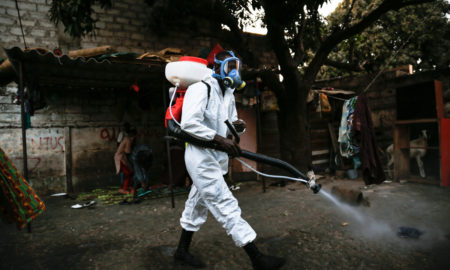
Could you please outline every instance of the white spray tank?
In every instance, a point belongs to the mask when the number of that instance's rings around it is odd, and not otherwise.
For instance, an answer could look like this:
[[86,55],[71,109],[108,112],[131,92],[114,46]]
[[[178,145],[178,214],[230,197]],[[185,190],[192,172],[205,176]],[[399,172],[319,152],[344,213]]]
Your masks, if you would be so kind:
[[[212,74],[213,71],[207,67],[207,60],[201,58],[189,56],[183,56],[177,61],[166,64],[165,75],[168,81],[172,83],[175,87],[175,89],[169,91],[171,97],[168,110],[165,118],[167,127],[167,120],[172,119],[179,125],[181,124],[177,120],[181,120],[181,107],[184,97],[184,93],[188,87],[192,84],[199,82],[207,76]],[[176,104],[172,106],[174,98],[177,92],[181,94],[181,97],[177,98]]]
[[182,89],[187,89],[188,86],[192,84],[200,81],[207,75],[212,74],[212,70],[207,67],[207,60],[201,58],[188,56],[184,56],[179,59],[179,61],[173,62],[167,64],[165,70],[165,75],[167,79],[175,86]]

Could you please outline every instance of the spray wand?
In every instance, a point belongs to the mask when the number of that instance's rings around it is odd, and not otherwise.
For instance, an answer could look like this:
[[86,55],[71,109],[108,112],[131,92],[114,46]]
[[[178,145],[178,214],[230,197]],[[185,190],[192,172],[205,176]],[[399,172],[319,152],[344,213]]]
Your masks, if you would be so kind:
[[[287,170],[296,176],[296,178],[287,176],[266,174],[258,171],[240,159],[236,158],[242,164],[247,167],[254,172],[260,175],[271,178],[278,178],[299,181],[303,183],[311,190],[315,193],[319,192],[321,188],[321,185],[316,183],[315,178],[313,171],[308,172],[308,176],[306,176],[290,164],[286,162],[260,154],[254,153],[244,150],[242,150],[241,156],[248,159],[268,164]],[[225,123],[233,136],[234,136],[236,143],[240,143],[240,138],[237,132],[232,124],[227,120],[225,120]]]

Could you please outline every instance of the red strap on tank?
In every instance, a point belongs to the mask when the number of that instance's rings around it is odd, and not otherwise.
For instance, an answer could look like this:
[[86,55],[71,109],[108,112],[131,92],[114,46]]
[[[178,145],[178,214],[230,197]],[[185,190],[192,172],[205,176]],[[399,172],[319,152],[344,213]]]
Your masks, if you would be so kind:
[[195,57],[189,56],[182,56],[184,57],[180,57],[179,61],[188,61],[200,63],[206,65],[208,64],[207,60],[202,58]]
[[[181,116],[183,103],[184,99],[184,94],[176,99],[176,101],[174,105],[172,105],[172,113],[174,118],[179,122],[181,121]],[[169,120],[173,119],[171,114],[169,108],[166,110],[165,121],[165,126],[167,129],[167,120]]]

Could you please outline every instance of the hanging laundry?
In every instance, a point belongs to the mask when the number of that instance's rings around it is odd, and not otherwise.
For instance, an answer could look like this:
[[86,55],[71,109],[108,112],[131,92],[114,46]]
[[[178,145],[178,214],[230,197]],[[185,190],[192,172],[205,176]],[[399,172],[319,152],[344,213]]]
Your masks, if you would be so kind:
[[324,113],[324,112],[326,113],[331,112],[331,106],[329,102],[326,94],[322,93],[320,93],[320,102],[321,112]]
[[339,142],[341,156],[349,158],[360,152],[359,151],[359,148],[353,139],[352,129],[353,123],[353,118],[354,110],[357,99],[357,97],[354,97],[346,101],[345,100],[342,110],[342,115],[341,122],[339,130],[338,142]]
[[270,90],[266,90],[261,92],[261,96],[262,102],[261,107],[261,111],[265,112],[270,111],[279,111],[279,109],[276,95],[275,94],[275,93]]
[[366,185],[373,184],[380,184],[386,179],[383,168],[377,149],[376,139],[370,110],[365,93],[361,93],[358,97],[354,110],[352,133],[355,140],[359,142],[360,150],[360,157],[362,165],[363,177]]
[[45,206],[41,199],[37,195],[13,164],[11,160],[7,156],[4,151],[0,148],[0,215],[7,223],[15,223],[18,229],[22,229],[25,225],[39,215],[45,210]]

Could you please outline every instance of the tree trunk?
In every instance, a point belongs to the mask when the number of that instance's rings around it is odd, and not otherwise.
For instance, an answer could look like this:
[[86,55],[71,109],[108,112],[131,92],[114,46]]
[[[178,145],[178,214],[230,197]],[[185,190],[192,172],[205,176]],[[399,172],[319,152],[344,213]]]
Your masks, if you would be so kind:
[[308,107],[306,101],[306,97],[310,87],[309,83],[302,81],[299,72],[290,78],[285,78],[284,84],[286,91],[286,95],[281,97],[280,106],[279,123],[280,139],[281,159],[293,165],[301,171],[305,171],[311,163],[311,136]]

